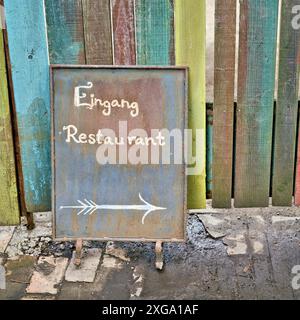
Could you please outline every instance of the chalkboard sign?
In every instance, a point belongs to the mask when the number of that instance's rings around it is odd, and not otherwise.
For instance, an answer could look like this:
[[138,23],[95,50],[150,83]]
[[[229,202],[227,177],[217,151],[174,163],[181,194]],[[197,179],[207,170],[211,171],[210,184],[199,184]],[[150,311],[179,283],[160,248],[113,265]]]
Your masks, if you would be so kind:
[[54,239],[75,239],[163,241],[183,241],[185,237],[186,199],[185,141],[187,92],[187,69],[183,67],[148,67],[76,66],[54,65],[51,69],[52,115],[52,146]]

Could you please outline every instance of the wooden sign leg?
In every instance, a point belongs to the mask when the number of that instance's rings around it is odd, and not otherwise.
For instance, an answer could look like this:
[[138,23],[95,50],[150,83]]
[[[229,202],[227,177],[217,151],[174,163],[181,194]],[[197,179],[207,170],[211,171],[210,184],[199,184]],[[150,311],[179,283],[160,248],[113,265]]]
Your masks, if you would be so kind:
[[155,265],[157,270],[162,270],[164,265],[163,256],[163,252],[162,241],[157,241],[155,246],[156,260]]
[[32,212],[27,212],[26,215],[27,222],[26,226],[28,230],[33,230],[35,227],[34,219],[33,214]]
[[75,261],[74,259],[74,262],[75,266],[79,267],[81,263],[82,251],[83,243],[82,239],[78,239],[76,242]]

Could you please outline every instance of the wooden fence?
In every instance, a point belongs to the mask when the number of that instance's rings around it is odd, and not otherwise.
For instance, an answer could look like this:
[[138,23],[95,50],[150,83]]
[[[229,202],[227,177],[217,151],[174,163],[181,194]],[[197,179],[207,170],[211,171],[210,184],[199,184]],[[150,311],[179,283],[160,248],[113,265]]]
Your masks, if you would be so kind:
[[[188,177],[188,206],[192,209],[205,207],[206,195],[212,196],[213,207],[230,207],[234,197],[234,207],[268,207],[271,194],[273,205],[291,206],[295,187],[295,202],[300,205],[300,161],[296,162],[300,49],[299,28],[294,28],[291,22],[297,13],[293,8],[298,5],[300,0],[283,1],[280,9],[278,0],[242,0],[238,12],[236,0],[216,0],[214,90],[214,105],[205,107],[205,0],[4,0],[5,5],[13,102],[18,138],[16,152],[20,151],[19,167],[22,174],[21,197],[25,204],[24,210],[31,212],[51,210],[50,123],[49,64],[152,65],[188,65],[190,69],[189,90],[189,126],[195,134],[196,129],[206,133],[207,142],[203,133],[200,175]],[[13,173],[6,176],[7,181],[16,188],[11,124],[6,121],[6,135],[1,137],[1,156],[5,147],[10,149],[10,160],[0,157],[0,165]],[[274,108],[274,96],[277,40],[279,36],[279,67],[277,100]],[[12,207],[11,212],[18,210],[15,189],[4,186],[3,195],[9,191],[13,200],[6,207]],[[8,106],[6,89],[1,94],[1,112],[7,119]],[[234,97],[236,67],[238,72],[236,104]],[[5,77],[1,77],[1,88],[7,88]],[[5,223],[5,214],[0,211],[0,223]],[[0,43],[0,54],[2,67],[4,50]],[[236,65],[236,47],[238,43],[238,65]],[[237,38],[237,18],[239,27],[239,38]],[[297,155],[300,159],[300,147]]]
[[[218,207],[230,207],[233,193],[235,207],[264,207],[269,205],[269,197],[272,193],[272,204],[278,206],[291,206],[294,184],[296,133],[297,123],[300,44],[299,29],[293,27],[292,22],[295,15],[293,8],[299,4],[299,0],[282,1],[281,14],[279,19],[279,1],[272,0],[240,1],[239,32],[237,105],[234,111],[234,77],[235,65],[234,58],[236,35],[236,1],[221,1],[216,1],[215,75],[214,100],[213,180],[213,206]],[[274,96],[277,36],[280,36],[279,49],[279,68],[277,101],[274,113]],[[300,190],[296,187],[296,201]],[[281,33],[277,34],[279,20]]]

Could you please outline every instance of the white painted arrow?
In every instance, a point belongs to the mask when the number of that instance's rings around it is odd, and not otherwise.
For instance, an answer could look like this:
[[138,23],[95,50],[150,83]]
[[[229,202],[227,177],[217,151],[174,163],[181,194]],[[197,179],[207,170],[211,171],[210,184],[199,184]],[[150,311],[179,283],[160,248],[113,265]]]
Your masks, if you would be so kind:
[[73,206],[61,206],[60,209],[82,209],[76,214],[78,215],[82,214],[85,215],[89,214],[89,215],[93,214],[98,210],[133,210],[146,211],[142,219],[142,224],[144,224],[145,218],[152,212],[159,210],[165,210],[168,208],[159,207],[152,205],[142,198],[141,194],[139,194],[139,196],[140,200],[145,204],[143,205],[98,205],[94,202],[91,200],[84,199],[84,202],[77,200],[77,202],[81,205]]

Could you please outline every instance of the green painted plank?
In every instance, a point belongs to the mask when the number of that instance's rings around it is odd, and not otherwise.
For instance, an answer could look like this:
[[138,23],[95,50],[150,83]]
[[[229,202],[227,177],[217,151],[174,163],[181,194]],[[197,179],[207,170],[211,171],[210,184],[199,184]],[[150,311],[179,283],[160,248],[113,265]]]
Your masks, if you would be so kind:
[[154,0],[150,1],[146,0],[135,0],[136,26],[136,34],[137,56],[137,65],[167,65],[174,64],[174,21],[173,0]]
[[22,163],[21,164],[23,175],[24,188],[26,207],[28,212],[46,211],[51,208],[51,177],[50,154],[50,95],[49,68],[44,9],[43,1],[29,0],[4,0],[5,8],[9,48],[16,115]]
[[205,0],[175,0],[175,47],[176,65],[189,65],[189,105],[188,109],[189,115],[189,127],[192,131],[193,138],[189,154],[196,160],[196,162],[188,160],[189,163],[196,163],[192,166],[190,165],[188,169],[189,173],[188,180],[188,205],[189,209],[205,208],[206,204],[205,160],[206,158],[205,125],[206,119],[205,100],[205,31],[206,27],[205,10]]
[[19,223],[20,219],[20,212],[19,208],[17,187],[16,170],[16,165],[14,155],[14,149],[12,129],[9,102],[7,76],[3,36],[3,32],[0,28],[0,181],[1,179],[0,188],[0,225],[15,225]]
[[272,183],[272,202],[274,206],[292,206],[293,184],[296,138],[298,103],[298,90],[299,76],[298,72],[299,62],[297,58],[300,57],[300,30],[294,29],[291,22],[294,16],[293,11],[293,7],[300,4],[299,0],[282,1],[281,12],[281,19],[280,40],[278,90],[278,96],[276,106],[275,131],[274,154],[273,185]]
[[233,147],[234,100],[235,61],[236,37],[236,0],[217,0],[215,12],[215,56],[214,79],[214,115],[213,138],[213,198],[212,203],[213,207],[224,208],[231,208],[232,183]]
[[50,62],[52,64],[85,64],[84,32],[83,21],[83,13],[81,0],[45,0],[45,5],[47,25],[48,42]]
[[110,0],[82,0],[83,8],[84,32],[85,45],[86,59],[87,64],[109,65],[113,64],[112,41],[111,23]]
[[235,207],[265,207],[269,205],[269,196],[271,159],[273,112],[276,56],[278,10],[278,0],[246,0],[241,2],[240,24],[238,83],[237,125],[236,140],[235,195]]

